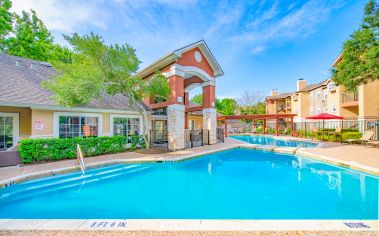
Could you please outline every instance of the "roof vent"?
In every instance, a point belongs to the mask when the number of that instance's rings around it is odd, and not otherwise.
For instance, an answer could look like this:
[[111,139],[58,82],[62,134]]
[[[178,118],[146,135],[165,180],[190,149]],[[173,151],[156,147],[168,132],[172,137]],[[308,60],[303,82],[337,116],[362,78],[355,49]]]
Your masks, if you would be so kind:
[[37,67],[35,63],[31,63],[30,66],[30,68],[35,70],[36,68],[37,70]]
[[16,60],[16,66],[21,66],[19,67],[23,66],[22,61],[20,60]]
[[52,67],[52,65],[50,63],[46,62],[41,62],[40,64],[45,66],[48,67]]

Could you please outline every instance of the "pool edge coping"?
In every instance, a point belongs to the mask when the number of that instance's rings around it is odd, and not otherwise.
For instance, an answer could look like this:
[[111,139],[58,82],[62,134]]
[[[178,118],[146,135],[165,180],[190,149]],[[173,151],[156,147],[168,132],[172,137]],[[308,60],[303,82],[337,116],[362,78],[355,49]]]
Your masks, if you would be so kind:
[[268,232],[283,231],[341,231],[345,232],[349,231],[360,232],[374,232],[378,231],[378,220],[231,220],[227,219],[223,220],[204,219],[0,219],[0,231],[27,230],[38,230],[42,231],[49,230],[81,230],[86,231],[90,230],[109,231],[152,231],[157,232],[168,231],[173,232],[177,231],[212,232],[219,232],[242,231],[249,232],[264,231]]
[[[267,145],[250,144],[246,143],[247,144],[234,144],[230,146],[221,148],[214,150],[210,150],[199,153],[190,154],[179,157],[168,158],[158,157],[146,157],[130,159],[119,159],[103,161],[92,163],[85,165],[89,168],[93,168],[116,164],[131,164],[148,163],[171,162],[178,162],[201,157],[205,155],[212,154],[237,148],[245,148],[255,150],[271,151],[273,152],[290,154],[295,155],[301,155],[310,158],[327,162],[336,165],[349,168],[355,170],[362,171],[375,176],[379,177],[379,168],[372,167],[358,163],[346,161],[322,155],[311,153],[306,151],[306,148],[282,147]],[[71,167],[67,167],[25,174],[16,177],[10,178],[0,181],[0,188],[7,187],[14,184],[37,178],[56,175],[80,170],[80,166],[73,166]]]

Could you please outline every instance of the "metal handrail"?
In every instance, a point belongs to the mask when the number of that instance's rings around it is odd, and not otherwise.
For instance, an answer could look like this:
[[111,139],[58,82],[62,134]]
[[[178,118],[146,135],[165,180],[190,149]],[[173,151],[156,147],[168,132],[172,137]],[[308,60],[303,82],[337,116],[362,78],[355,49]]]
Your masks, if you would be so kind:
[[83,174],[85,174],[86,167],[84,163],[83,155],[79,144],[77,144],[77,156],[78,162],[81,168]]

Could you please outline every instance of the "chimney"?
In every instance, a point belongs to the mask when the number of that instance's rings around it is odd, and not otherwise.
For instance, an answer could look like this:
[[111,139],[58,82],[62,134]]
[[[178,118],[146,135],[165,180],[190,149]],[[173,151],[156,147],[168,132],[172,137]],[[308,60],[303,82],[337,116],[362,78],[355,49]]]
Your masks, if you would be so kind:
[[301,90],[302,89],[307,86],[307,81],[302,78],[301,78],[297,80],[297,91]]
[[277,96],[278,94],[277,89],[272,89],[271,94],[271,96]]

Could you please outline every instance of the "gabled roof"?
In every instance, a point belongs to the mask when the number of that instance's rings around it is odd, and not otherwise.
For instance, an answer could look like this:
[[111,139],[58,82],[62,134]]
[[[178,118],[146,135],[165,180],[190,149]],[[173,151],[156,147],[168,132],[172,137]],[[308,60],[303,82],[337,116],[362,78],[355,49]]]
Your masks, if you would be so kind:
[[186,46],[173,51],[167,54],[149,65],[138,72],[138,76],[145,77],[153,73],[155,70],[160,69],[176,61],[183,53],[188,51],[194,48],[198,47],[201,51],[205,57],[214,72],[214,76],[216,77],[224,75],[224,73],[204,40],[200,40],[200,41],[190,44]]
[[291,96],[293,94],[291,93],[283,93],[273,96],[268,96],[267,95],[266,100],[270,100],[283,99]]
[[[13,105],[29,107],[36,106],[59,106],[52,98],[52,93],[42,87],[41,82],[47,80],[54,75],[55,71],[49,63],[13,56],[2,53],[0,53],[0,105]],[[92,101],[83,108],[112,109],[132,110],[130,109],[127,97],[120,94],[113,96],[105,96],[104,99],[97,99]],[[16,61],[19,61],[19,65],[16,65]],[[33,64],[33,69],[31,68],[31,64]]]
[[300,90],[298,91],[302,92],[305,92],[313,90],[317,88],[325,86],[329,83],[329,79],[328,79],[326,80],[325,80],[319,83],[315,84],[311,84],[307,86]]

